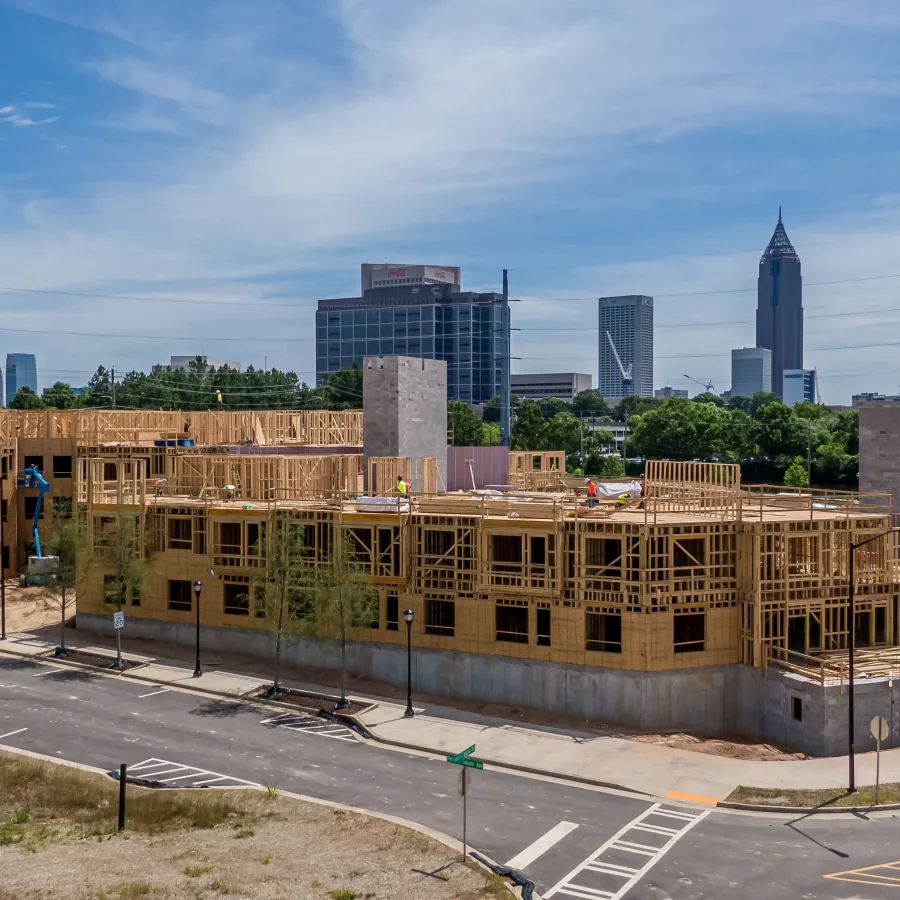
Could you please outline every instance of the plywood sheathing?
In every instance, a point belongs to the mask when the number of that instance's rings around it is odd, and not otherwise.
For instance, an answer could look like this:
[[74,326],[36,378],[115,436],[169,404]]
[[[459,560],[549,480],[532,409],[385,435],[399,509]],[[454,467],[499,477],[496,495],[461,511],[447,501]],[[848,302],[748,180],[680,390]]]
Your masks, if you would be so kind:
[[[242,578],[251,587],[263,567],[261,535],[273,516],[290,516],[303,525],[314,559],[325,559],[334,541],[344,537],[382,595],[379,629],[355,629],[355,639],[399,644],[404,635],[386,627],[386,597],[398,609],[412,608],[416,614],[414,640],[418,646],[647,671],[744,662],[756,666],[818,650],[840,652],[845,646],[849,545],[890,526],[891,516],[870,513],[884,497],[861,503],[851,493],[831,494],[827,505],[798,495],[749,499],[730,468],[716,472],[692,465],[681,472],[672,464],[649,469],[644,507],[621,510],[611,517],[588,512],[566,493],[412,495],[409,512],[360,513],[350,500],[245,497],[230,503],[216,496],[146,496],[144,501],[153,547],[154,590],[164,596],[168,579],[205,578],[212,567],[219,575],[209,589],[210,623],[256,628],[255,619],[222,612],[222,582]],[[897,645],[897,545],[892,535],[857,551],[858,644]],[[105,501],[90,511],[101,518],[133,495],[126,478],[112,486],[97,474],[84,495]],[[496,640],[500,611],[521,609],[528,623],[528,640],[522,644]],[[681,617],[702,614],[701,649],[674,643]],[[141,615],[180,622],[183,615],[156,596],[142,601]],[[435,624],[434,609],[442,604],[453,611],[453,626]],[[551,627],[549,644],[536,641],[539,611]],[[192,465],[192,457],[180,456],[178,465]]]

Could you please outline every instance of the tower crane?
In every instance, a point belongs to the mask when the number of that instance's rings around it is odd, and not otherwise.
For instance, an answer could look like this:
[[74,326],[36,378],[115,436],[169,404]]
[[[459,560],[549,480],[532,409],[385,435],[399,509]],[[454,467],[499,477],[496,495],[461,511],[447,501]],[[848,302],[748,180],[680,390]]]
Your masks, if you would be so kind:
[[631,396],[633,393],[633,364],[629,363],[627,366],[623,365],[609,330],[606,330],[606,336],[622,376],[623,382],[623,396]]
[[714,392],[714,386],[712,382],[705,383],[686,374],[685,373],[684,377],[689,380],[705,388],[706,392]]

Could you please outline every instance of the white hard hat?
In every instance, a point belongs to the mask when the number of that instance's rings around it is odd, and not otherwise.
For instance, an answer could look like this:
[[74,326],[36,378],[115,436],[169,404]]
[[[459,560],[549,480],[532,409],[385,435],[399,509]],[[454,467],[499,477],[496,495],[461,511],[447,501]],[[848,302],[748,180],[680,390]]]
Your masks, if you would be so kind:
[[590,477],[586,477],[588,478],[585,478],[585,483],[589,483],[591,482],[591,478]]

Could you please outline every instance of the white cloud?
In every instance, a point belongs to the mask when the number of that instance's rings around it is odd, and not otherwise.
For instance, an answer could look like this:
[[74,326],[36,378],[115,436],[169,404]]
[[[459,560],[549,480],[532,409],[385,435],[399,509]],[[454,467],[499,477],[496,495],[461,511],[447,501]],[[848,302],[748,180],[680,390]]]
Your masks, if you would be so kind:
[[10,105],[4,107],[0,107],[0,115],[5,115],[13,112],[15,107]]
[[[28,227],[0,232],[0,266],[8,283],[54,287],[118,285],[183,284],[200,293],[234,278],[285,279],[285,273],[318,266],[335,254],[353,258],[386,236],[415,237],[435,223],[469,220],[540,183],[565,182],[574,166],[587,166],[613,185],[637,146],[665,145],[672,137],[737,123],[749,130],[783,118],[832,122],[894,105],[900,89],[898,66],[866,47],[873,27],[883,36],[898,27],[883,1],[854,1],[852,29],[846,28],[849,5],[805,3],[635,0],[627,4],[582,0],[550,5],[540,0],[445,0],[425,4],[404,0],[346,0],[338,5],[349,72],[325,75],[310,89],[311,60],[295,60],[289,51],[257,51],[259,30],[278,38],[279,21],[272,10],[259,14],[255,32],[242,41],[215,28],[214,19],[183,35],[172,23],[111,18],[107,7],[93,25],[104,34],[136,42],[84,66],[128,91],[135,108],[105,111],[101,121],[127,130],[178,134],[185,142],[179,154],[157,156],[153,145],[121,151],[110,143],[110,180],[90,183],[82,200],[31,207]],[[616,283],[645,291],[746,282],[758,259],[757,253],[730,258],[660,259],[584,271],[571,280],[580,293],[613,293]],[[134,330],[148,310],[117,303],[109,312],[119,331]],[[570,342],[549,338],[545,352],[556,369],[569,358]],[[897,230],[889,210],[874,242],[884,252]],[[490,252],[492,236],[479,231],[473,253]],[[866,259],[866,271],[886,267],[891,255]],[[82,316],[95,306],[71,301]]]

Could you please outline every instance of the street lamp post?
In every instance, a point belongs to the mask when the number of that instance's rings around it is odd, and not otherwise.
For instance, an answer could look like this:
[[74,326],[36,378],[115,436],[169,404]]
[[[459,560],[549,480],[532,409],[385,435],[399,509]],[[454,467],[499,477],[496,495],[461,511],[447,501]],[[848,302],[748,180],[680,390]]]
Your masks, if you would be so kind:
[[404,614],[405,621],[407,626],[407,648],[408,652],[407,657],[408,666],[407,693],[407,705],[404,713],[404,717],[414,717],[414,711],[412,705],[412,689],[411,666],[411,628],[414,614],[412,609],[407,609]]
[[[6,640],[6,607],[5,584],[5,572],[4,553],[5,545],[4,522],[4,517],[0,511],[0,640]],[[3,491],[4,475],[0,471],[0,510],[2,510],[4,499]],[[6,456],[2,459],[6,462]]]
[[900,527],[893,527],[859,542],[849,541],[849,559],[848,622],[847,629],[848,653],[848,793],[856,793],[855,774],[855,746],[854,727],[855,723],[854,704],[854,656],[855,634],[855,551],[862,546],[895,532],[900,531]]
[[193,588],[195,596],[196,616],[196,652],[195,669],[192,677],[199,678],[202,674],[200,659],[200,602],[202,583],[198,580],[193,583]]

